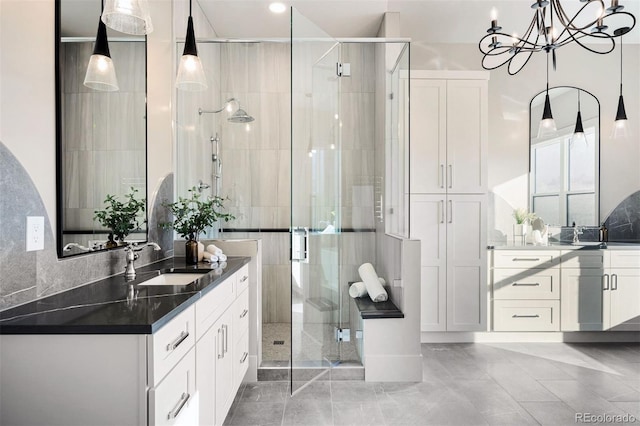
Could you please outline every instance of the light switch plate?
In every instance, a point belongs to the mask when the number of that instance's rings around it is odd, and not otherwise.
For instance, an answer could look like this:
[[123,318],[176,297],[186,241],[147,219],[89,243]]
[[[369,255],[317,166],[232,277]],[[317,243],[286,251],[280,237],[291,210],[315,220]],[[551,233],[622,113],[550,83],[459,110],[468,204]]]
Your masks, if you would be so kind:
[[44,250],[44,217],[40,216],[28,216],[27,219],[26,242],[26,251],[33,251]]

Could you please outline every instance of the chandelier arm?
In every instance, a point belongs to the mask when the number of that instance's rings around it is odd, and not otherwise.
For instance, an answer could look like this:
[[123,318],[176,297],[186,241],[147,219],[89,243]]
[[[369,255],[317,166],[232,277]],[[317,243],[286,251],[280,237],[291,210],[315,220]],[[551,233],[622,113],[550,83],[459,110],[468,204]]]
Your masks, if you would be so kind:
[[528,63],[532,56],[534,52],[532,51],[527,54],[529,55],[527,58],[523,63],[517,70],[513,71],[511,69],[510,64],[511,66],[511,62],[515,57],[515,55],[510,59],[508,68],[507,69],[509,75],[515,75],[522,70],[527,63]]

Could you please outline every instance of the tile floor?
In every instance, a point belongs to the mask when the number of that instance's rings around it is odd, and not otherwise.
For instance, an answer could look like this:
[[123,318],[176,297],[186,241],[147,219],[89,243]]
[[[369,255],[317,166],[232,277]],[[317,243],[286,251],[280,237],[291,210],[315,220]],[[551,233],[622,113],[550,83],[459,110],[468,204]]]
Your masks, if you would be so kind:
[[[471,344],[423,344],[423,381],[419,383],[367,383],[363,381],[315,381],[291,398],[287,382],[261,382],[242,385],[224,425],[511,425],[576,425],[576,413],[589,413],[593,415],[627,415],[627,424],[640,424],[640,344],[581,344],[547,343]],[[597,424],[622,424],[611,418]]]

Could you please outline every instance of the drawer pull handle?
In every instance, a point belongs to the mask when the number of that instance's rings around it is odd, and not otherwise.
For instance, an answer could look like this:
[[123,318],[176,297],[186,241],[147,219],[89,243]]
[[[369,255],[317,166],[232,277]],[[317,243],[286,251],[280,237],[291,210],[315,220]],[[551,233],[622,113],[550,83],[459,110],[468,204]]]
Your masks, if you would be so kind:
[[609,274],[604,274],[603,277],[603,290],[609,290],[610,288],[610,278]]
[[540,261],[540,258],[513,258],[512,261],[517,261],[515,262],[522,261],[533,262]]
[[537,283],[521,283],[515,282],[511,285],[514,286],[538,286],[541,284]]
[[241,283],[246,281],[248,278],[248,276],[246,275],[244,276],[240,279],[240,281]]
[[223,329],[220,327],[217,331],[217,347],[218,353],[217,358],[220,359],[224,358],[223,340],[223,336],[221,339],[221,333],[223,333]]
[[171,343],[168,344],[166,350],[168,351],[172,351],[176,349],[181,343],[187,339],[189,335],[189,331],[182,331],[179,337]]
[[612,274],[611,277],[611,290],[614,291],[618,289],[618,278],[617,274]]
[[246,360],[248,356],[248,352],[244,352],[242,358],[240,360],[240,364],[243,364]]
[[521,315],[515,314],[511,317],[514,318],[538,318],[541,317],[537,314],[533,315]]
[[177,418],[177,417],[190,398],[190,394],[185,392],[184,392],[176,406],[176,408],[170,412],[169,413],[167,418],[169,420]]
[[244,309],[244,310],[240,315],[240,319],[244,318],[248,313],[248,309]]

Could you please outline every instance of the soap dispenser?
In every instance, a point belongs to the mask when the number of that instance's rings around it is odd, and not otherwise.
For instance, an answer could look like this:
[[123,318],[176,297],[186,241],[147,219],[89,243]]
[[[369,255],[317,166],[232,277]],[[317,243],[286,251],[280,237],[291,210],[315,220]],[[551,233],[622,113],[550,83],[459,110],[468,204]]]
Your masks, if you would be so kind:
[[608,230],[604,223],[603,223],[599,231],[599,241],[602,242],[608,242]]

